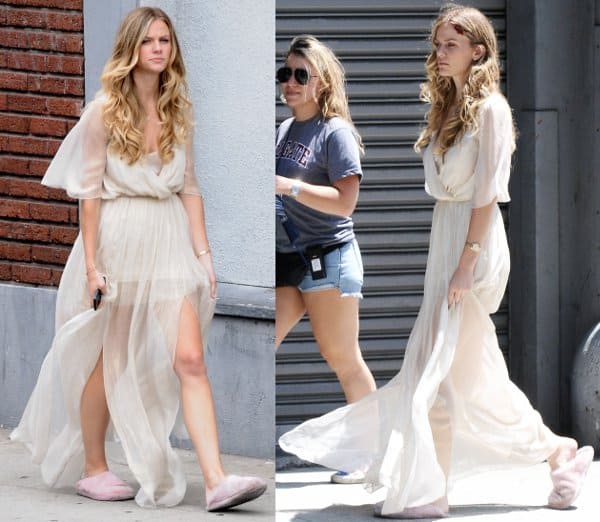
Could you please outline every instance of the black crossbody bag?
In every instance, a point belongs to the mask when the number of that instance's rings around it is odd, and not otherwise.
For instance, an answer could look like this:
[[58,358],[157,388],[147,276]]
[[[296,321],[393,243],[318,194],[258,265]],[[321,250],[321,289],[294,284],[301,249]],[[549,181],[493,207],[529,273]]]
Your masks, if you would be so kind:
[[[276,252],[276,287],[291,286],[298,286],[306,274],[309,267],[307,259],[301,251],[297,251],[286,253]],[[283,205],[283,201],[280,196],[276,196],[276,218],[279,219],[291,244],[295,247],[295,245],[298,235],[297,229],[286,213]]]

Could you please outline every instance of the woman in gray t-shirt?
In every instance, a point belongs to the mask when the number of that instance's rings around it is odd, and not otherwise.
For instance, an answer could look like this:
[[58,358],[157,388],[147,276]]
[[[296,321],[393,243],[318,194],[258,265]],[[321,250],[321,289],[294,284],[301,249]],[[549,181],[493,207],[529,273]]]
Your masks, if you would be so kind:
[[[285,65],[277,71],[284,102],[291,108],[294,117],[283,122],[277,132],[276,165],[276,186],[278,209],[276,237],[277,263],[276,316],[276,346],[280,345],[287,334],[307,312],[321,353],[338,377],[348,402],[357,401],[375,389],[375,382],[362,357],[358,341],[359,323],[358,312],[363,276],[360,253],[354,234],[351,216],[356,206],[362,172],[360,161],[362,143],[350,117],[345,89],[343,68],[333,52],[313,36],[300,36],[293,40],[287,54]],[[332,479],[337,482],[347,482],[354,478],[336,474]]]

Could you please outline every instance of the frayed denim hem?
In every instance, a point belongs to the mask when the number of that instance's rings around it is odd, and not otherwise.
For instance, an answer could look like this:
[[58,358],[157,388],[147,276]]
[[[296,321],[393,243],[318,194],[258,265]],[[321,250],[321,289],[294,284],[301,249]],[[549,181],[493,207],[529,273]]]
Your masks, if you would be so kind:
[[363,296],[361,292],[342,292],[340,288],[340,295],[342,298],[353,297],[361,299],[363,298]]
[[364,297],[360,291],[352,292],[344,292],[337,286],[330,284],[326,285],[304,289],[298,288],[303,293],[314,293],[333,289],[337,289],[340,293],[340,297],[345,298],[349,298],[353,297],[361,299]]

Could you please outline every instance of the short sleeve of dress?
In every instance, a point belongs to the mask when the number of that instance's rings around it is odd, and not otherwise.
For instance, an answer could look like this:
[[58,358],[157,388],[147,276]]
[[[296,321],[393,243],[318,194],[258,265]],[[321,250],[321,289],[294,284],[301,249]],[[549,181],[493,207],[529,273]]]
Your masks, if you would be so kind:
[[103,122],[102,111],[103,102],[98,98],[86,106],[79,121],[66,136],[53,159],[42,181],[44,185],[65,190],[70,197],[78,199],[92,199],[101,197],[103,178],[105,173],[108,136]]
[[478,135],[479,147],[478,156],[475,168],[475,188],[472,203],[472,208],[479,208],[489,205],[495,198],[499,202],[506,202],[510,201],[508,186],[511,164],[511,158],[514,146],[512,119],[510,108],[504,98],[498,94],[492,94],[480,110]]
[[360,160],[360,149],[356,138],[351,128],[347,127],[343,127],[335,130],[329,135],[327,142],[327,168],[329,179],[332,184],[336,181],[351,175],[358,175],[360,181],[363,175]]
[[195,173],[195,163],[193,139],[193,129],[190,129],[189,136],[185,145],[185,161],[184,180],[184,184],[180,194],[201,196],[202,195],[200,191]]

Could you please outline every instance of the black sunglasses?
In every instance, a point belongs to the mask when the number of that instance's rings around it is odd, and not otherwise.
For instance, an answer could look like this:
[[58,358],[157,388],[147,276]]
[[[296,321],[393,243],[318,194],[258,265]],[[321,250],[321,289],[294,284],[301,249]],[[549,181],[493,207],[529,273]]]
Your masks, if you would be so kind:
[[297,83],[301,85],[307,85],[311,77],[317,77],[313,75],[311,76],[309,70],[302,68],[293,69],[288,66],[283,66],[277,70],[277,80],[281,83],[286,83],[290,80],[293,75]]

